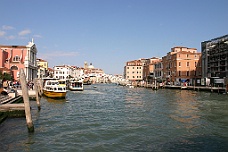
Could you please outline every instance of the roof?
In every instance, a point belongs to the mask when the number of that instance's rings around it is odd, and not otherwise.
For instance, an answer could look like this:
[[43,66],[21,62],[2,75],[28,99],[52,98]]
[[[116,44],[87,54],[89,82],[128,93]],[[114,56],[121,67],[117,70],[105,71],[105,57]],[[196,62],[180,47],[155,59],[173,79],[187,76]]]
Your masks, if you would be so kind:
[[40,62],[46,62],[48,61],[38,58],[36,59]]
[[0,48],[26,48],[26,46],[12,45],[0,45]]

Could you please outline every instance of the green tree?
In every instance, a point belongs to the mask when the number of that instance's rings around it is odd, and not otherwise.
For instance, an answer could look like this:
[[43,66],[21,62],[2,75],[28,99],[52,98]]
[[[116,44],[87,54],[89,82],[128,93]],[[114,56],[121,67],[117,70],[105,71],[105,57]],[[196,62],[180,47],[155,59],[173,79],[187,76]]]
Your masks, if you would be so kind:
[[8,73],[4,73],[0,72],[0,80],[13,80],[13,79],[12,75]]

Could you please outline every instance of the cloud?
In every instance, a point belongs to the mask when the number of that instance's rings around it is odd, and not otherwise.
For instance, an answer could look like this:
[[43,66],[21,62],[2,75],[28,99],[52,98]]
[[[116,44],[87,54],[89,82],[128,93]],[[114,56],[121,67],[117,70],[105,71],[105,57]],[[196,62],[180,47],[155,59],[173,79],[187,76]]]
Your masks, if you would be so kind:
[[79,54],[80,53],[76,52],[71,51],[73,52],[60,51],[56,51],[51,53],[53,54],[50,56],[55,56],[55,57],[59,56],[63,57],[63,56],[67,57],[66,56],[74,57],[72,56],[79,56]]
[[42,38],[42,36],[40,35],[33,35],[34,38]]
[[2,28],[4,30],[9,30],[16,29],[14,27],[6,25],[3,25]]
[[1,31],[0,32],[0,37],[3,37],[6,33],[7,32]]
[[11,35],[9,36],[7,36],[6,39],[8,40],[12,40],[16,38],[15,36]]
[[23,36],[31,33],[32,32],[28,29],[24,30],[18,33],[19,36]]
[[41,58],[48,60],[57,59],[55,58],[62,57],[60,58],[65,57],[72,57],[79,56],[79,52],[75,52],[71,51],[72,52],[62,51],[46,51],[49,53],[42,53]]

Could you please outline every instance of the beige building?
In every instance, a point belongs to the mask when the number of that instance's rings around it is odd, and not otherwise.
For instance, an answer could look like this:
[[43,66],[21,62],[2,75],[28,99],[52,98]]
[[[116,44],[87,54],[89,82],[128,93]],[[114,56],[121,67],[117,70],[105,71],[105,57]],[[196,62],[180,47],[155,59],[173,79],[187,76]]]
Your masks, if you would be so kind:
[[143,59],[138,59],[140,60],[135,60],[126,62],[126,64],[124,68],[124,78],[133,82],[138,82],[143,80],[143,70],[144,62],[147,60]]
[[181,47],[175,47],[171,49],[171,52],[167,53],[167,55],[163,57],[162,56],[163,70],[163,79],[172,84],[176,84],[177,85],[183,82],[187,82],[193,85],[193,84],[197,84],[200,83],[201,73],[202,68],[201,67],[201,53],[197,53],[197,49],[193,48]]
[[42,78],[48,76],[48,62],[42,59],[38,58],[36,59],[37,63],[38,71],[37,72],[37,76],[38,78]]

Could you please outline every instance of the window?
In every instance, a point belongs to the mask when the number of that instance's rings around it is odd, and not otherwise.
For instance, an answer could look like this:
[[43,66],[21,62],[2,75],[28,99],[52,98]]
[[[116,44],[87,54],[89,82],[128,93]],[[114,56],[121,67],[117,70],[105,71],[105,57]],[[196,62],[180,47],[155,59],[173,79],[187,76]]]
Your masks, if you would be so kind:
[[189,66],[189,62],[187,62],[187,66]]
[[197,62],[195,62],[195,67],[197,67]]
[[187,59],[189,56],[187,53],[186,55]]
[[181,71],[179,71],[179,76],[181,76]]
[[179,66],[181,66],[181,62],[179,62]]
[[11,70],[18,70],[18,67],[17,66],[13,66],[12,65]]
[[19,62],[20,60],[20,58],[17,54],[13,59],[14,62]]
[[187,71],[187,76],[189,76],[189,71]]

